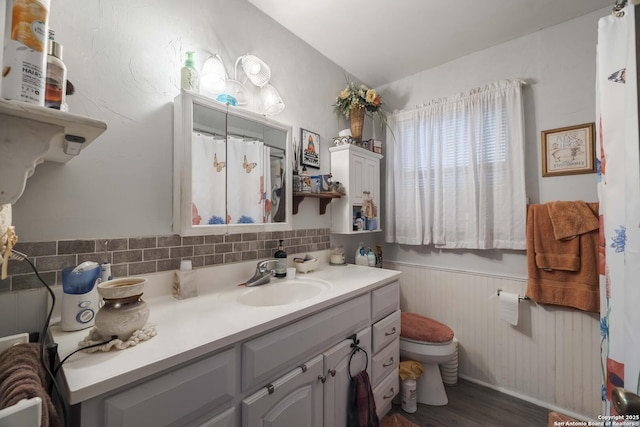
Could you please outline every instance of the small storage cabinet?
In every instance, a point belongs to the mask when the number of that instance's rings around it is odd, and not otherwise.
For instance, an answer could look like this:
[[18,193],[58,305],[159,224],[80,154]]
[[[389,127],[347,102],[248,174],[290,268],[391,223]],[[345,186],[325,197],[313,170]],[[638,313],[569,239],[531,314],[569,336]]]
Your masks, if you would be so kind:
[[[380,202],[380,160],[383,156],[354,145],[342,145],[329,148],[331,155],[331,171],[334,181],[339,181],[344,185],[346,193],[342,198],[332,201],[332,225],[331,232],[338,234],[351,234],[381,231],[379,214]],[[368,226],[366,230],[360,231],[354,231],[353,223],[358,212],[362,212],[365,191],[371,196],[378,210],[378,214],[375,220],[375,226]]]

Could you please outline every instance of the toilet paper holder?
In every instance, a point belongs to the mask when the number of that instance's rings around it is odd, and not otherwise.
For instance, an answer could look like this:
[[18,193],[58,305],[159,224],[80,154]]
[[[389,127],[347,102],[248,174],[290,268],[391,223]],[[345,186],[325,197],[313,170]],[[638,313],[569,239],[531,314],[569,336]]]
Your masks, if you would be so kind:
[[[531,299],[525,295],[525,296],[518,295],[519,302],[520,301],[527,301]],[[498,289],[497,292],[498,297],[502,291],[502,289]]]

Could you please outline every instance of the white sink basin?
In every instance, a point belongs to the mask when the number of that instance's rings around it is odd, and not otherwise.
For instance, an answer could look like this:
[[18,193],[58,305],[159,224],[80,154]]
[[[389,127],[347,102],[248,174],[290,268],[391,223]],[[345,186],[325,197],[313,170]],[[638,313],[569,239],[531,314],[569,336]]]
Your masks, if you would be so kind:
[[318,279],[304,278],[305,279],[282,280],[273,278],[270,283],[263,285],[250,288],[240,296],[238,298],[238,302],[246,305],[255,306],[274,306],[290,304],[306,300],[317,296],[324,292],[331,287],[330,282]]

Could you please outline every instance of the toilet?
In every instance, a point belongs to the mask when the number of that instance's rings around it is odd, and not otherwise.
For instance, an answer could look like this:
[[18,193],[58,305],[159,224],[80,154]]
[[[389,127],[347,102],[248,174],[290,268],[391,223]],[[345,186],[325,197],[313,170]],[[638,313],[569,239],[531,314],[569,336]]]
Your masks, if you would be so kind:
[[434,406],[443,406],[447,404],[448,400],[438,364],[448,363],[457,356],[457,341],[452,330],[445,324],[415,313],[406,313],[402,312],[401,317],[400,352],[401,360],[413,360],[421,363],[424,370],[423,375],[416,380],[417,402]]

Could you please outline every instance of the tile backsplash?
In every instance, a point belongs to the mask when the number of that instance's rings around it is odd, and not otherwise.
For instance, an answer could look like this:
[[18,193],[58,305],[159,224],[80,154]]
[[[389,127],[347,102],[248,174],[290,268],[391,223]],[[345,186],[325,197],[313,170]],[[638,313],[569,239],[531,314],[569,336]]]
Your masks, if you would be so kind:
[[[295,254],[330,249],[330,229],[299,229],[299,230],[183,237],[176,235],[84,240],[63,240],[43,242],[18,242],[14,249],[28,256],[37,269],[40,275],[50,286],[61,285],[61,270],[67,267],[74,266],[85,261],[111,262],[113,277],[131,276],[178,269],[181,260],[190,259],[194,267],[208,266],[268,258],[272,257],[277,248],[279,239],[284,240],[284,245],[288,254]],[[42,285],[27,262],[9,261],[7,278],[0,281],[0,292],[17,291],[41,287]]]

